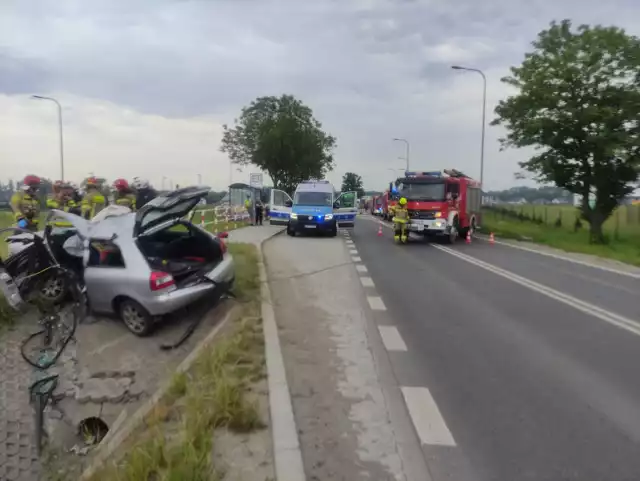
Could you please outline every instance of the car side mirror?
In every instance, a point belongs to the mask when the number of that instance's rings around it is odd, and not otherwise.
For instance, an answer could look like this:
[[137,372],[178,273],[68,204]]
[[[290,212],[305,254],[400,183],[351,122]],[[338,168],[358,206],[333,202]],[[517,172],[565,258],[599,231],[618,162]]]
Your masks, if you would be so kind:
[[291,200],[287,200],[286,202],[285,200],[285,206],[290,208],[291,206],[292,208],[293,202]]
[[336,201],[335,203],[334,201],[333,208],[336,209],[340,208],[340,202]]

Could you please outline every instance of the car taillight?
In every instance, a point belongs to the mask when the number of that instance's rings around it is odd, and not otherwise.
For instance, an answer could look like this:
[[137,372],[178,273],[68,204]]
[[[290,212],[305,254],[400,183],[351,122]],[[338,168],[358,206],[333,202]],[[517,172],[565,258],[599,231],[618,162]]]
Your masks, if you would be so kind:
[[170,286],[175,285],[175,281],[172,275],[168,273],[159,271],[153,271],[150,276],[149,283],[150,281],[150,289],[153,291],[164,289]]

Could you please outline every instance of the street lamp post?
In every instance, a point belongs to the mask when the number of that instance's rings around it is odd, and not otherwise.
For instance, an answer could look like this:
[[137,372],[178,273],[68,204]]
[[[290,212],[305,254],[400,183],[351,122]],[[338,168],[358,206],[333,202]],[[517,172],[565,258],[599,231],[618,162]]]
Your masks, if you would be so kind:
[[462,66],[455,65],[450,68],[457,70],[462,70],[474,72],[480,74],[483,80],[483,88],[482,111],[482,119],[481,142],[480,167],[480,184],[482,188],[484,187],[483,183],[484,167],[484,154],[485,138],[486,116],[486,96],[487,86],[486,77],[484,73],[480,69],[464,67]]
[[405,157],[406,161],[406,171],[410,170],[409,169],[409,161],[410,145],[408,141],[408,140],[401,138],[394,138],[393,141],[397,141],[404,142],[406,147],[406,153]]
[[46,100],[54,102],[57,106],[58,112],[59,136],[60,162],[60,169],[61,173],[60,180],[64,181],[64,152],[63,133],[62,110],[61,104],[54,98],[36,95],[32,95],[32,99]]

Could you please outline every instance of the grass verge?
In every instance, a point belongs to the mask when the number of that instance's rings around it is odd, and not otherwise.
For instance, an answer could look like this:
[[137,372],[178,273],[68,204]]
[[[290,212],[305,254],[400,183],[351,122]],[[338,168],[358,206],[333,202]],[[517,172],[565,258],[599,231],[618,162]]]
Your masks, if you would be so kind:
[[605,245],[597,245],[589,243],[588,226],[575,232],[545,224],[537,224],[530,222],[502,218],[491,211],[484,211],[482,221],[482,231],[488,234],[492,232],[499,237],[523,240],[528,240],[560,249],[569,252],[588,254],[611,259],[634,265],[640,266],[640,237],[631,235],[620,234],[618,238]]
[[264,344],[260,314],[260,287],[257,249],[251,244],[230,244],[229,249],[236,261],[236,293],[242,305],[242,317],[228,328],[216,342],[199,357],[188,372],[174,376],[168,393],[148,416],[144,424],[123,446],[123,457],[110,461],[91,479],[97,481],[185,480],[194,481],[213,481],[223,479],[224,473],[211,462],[215,430],[222,427],[234,432],[248,432],[264,427],[256,401],[251,398],[251,386],[265,377]]

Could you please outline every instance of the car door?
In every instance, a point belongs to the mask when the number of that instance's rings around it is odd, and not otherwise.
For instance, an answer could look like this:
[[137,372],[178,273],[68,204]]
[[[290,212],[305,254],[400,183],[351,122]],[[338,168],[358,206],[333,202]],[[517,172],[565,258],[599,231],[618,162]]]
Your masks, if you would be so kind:
[[334,205],[334,214],[338,227],[343,228],[351,228],[355,226],[357,216],[358,200],[357,192],[342,192],[336,199]]
[[270,209],[269,214],[270,220],[270,224],[281,225],[286,225],[289,221],[293,202],[290,196],[286,192],[276,189],[272,189],[270,195]]

